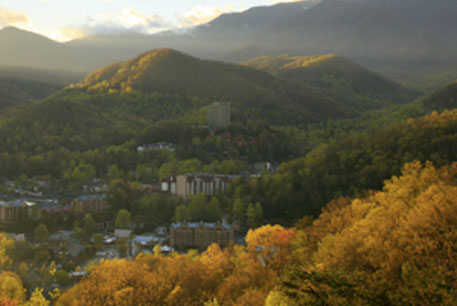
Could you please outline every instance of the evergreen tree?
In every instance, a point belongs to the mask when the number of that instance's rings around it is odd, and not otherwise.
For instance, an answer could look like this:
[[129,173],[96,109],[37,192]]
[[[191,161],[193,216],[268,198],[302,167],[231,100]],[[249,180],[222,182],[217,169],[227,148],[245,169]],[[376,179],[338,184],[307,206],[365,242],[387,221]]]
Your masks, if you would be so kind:
[[124,209],[120,209],[122,210],[119,210],[116,217],[115,222],[116,227],[121,228],[130,228],[131,220],[131,213]]
[[175,211],[174,218],[173,216],[174,221],[179,222],[189,221],[190,219],[190,215],[189,210],[187,206],[182,204],[177,207]]

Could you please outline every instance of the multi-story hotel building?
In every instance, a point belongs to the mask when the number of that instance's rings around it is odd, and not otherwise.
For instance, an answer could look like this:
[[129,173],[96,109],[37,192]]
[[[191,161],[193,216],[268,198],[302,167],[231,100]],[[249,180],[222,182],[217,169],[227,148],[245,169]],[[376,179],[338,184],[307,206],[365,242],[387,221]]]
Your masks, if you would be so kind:
[[26,221],[30,215],[31,209],[35,204],[33,203],[22,200],[15,200],[17,201],[0,202],[0,223],[16,223],[22,221]]
[[234,231],[233,226],[220,223],[206,223],[202,222],[198,223],[185,222],[183,223],[172,223],[170,230],[170,243],[172,247],[181,250],[192,248],[196,248],[200,250],[205,250],[210,245],[214,243],[218,244],[221,248],[226,247],[234,240]]
[[108,207],[108,200],[106,194],[99,194],[95,195],[88,195],[80,196],[75,199],[71,201],[70,205],[72,211],[80,213],[84,212],[95,213],[105,211]]

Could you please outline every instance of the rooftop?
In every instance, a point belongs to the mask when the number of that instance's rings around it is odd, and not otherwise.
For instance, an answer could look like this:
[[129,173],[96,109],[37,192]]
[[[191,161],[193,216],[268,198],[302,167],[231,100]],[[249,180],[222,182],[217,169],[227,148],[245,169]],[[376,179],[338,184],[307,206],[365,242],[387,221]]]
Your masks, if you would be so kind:
[[79,196],[74,200],[81,202],[87,202],[93,200],[105,199],[107,198],[107,194],[97,194],[93,195],[85,195]]
[[[234,175],[222,174],[204,173],[187,173],[185,174],[180,174],[183,176],[190,177],[209,178],[229,178],[233,179],[241,176],[239,175]],[[178,176],[180,176],[179,174]]]
[[24,200],[16,200],[12,201],[0,201],[0,207],[23,207],[25,206],[30,207],[35,205],[35,203],[26,201]]
[[224,228],[228,230],[232,228],[232,226],[227,224],[222,223],[218,223],[198,222],[180,222],[176,223],[172,223],[172,227],[176,229],[180,228],[182,226],[186,226],[190,228],[198,228],[200,227],[213,229],[220,225]]

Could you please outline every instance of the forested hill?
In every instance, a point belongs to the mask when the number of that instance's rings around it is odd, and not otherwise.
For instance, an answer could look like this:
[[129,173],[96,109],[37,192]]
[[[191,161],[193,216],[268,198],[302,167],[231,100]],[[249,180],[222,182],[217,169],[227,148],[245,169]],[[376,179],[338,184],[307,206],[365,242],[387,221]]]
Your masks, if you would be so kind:
[[457,108],[457,80],[437,90],[428,97],[423,101],[425,107],[429,109],[436,110],[452,109]]
[[53,85],[63,87],[68,85],[74,83],[81,81],[85,77],[84,73],[61,70],[55,70],[39,69],[20,66],[0,66],[0,79],[7,79],[25,81],[30,81]]
[[[323,123],[342,118],[348,119],[356,117],[371,107],[392,104],[397,101],[387,101],[376,97],[377,91],[358,93],[355,89],[347,91],[343,88],[360,88],[363,79],[372,75],[362,69],[337,68],[344,79],[340,85],[325,89],[325,77],[316,72],[313,80],[303,82],[294,77],[288,78],[277,76],[265,71],[241,65],[198,59],[170,49],[158,49],[138,56],[128,61],[109,66],[92,73],[79,83],[72,85],[43,101],[20,109],[12,110],[0,116],[2,142],[11,152],[21,150],[32,152],[38,145],[43,148],[56,149],[62,146],[74,150],[82,150],[105,145],[120,144],[151,129],[159,121],[171,119],[194,125],[206,125],[205,107],[215,101],[231,102],[232,122],[237,126],[244,126],[250,119],[268,126],[281,126],[306,128],[313,123]],[[396,85],[380,77],[381,86],[374,84],[377,78],[372,76],[371,86],[395,93]],[[332,64],[320,58],[319,70],[331,71]],[[24,133],[13,133],[20,130]]]
[[38,82],[7,79],[2,79],[0,76],[0,110],[10,107],[22,106],[23,105],[28,104],[35,100],[43,99],[52,93],[57,91],[62,88],[59,86]]
[[9,107],[21,106],[36,101],[43,99],[56,92],[61,90],[65,86],[83,79],[83,74],[64,71],[52,71],[22,67],[6,66],[0,66],[0,110]]
[[315,149],[305,157],[283,164],[278,173],[271,177],[261,178],[247,186],[242,184],[235,191],[238,198],[262,203],[266,217],[275,222],[280,222],[284,220],[292,220],[305,215],[318,215],[323,207],[334,198],[342,195],[349,196],[368,190],[376,190],[380,188],[385,180],[394,175],[400,174],[400,170],[404,164],[415,160],[430,161],[439,166],[449,164],[457,160],[457,110],[443,112],[440,116],[435,112],[422,118],[414,119],[379,130],[351,136],[327,145],[323,145]]
[[280,79],[269,74],[252,68],[239,65],[198,59],[170,49],[158,49],[138,56],[133,59],[101,69],[91,74],[82,82],[72,88],[77,89],[82,89],[87,92],[130,93],[137,91],[145,93],[157,92],[162,93],[175,93],[185,96],[190,96],[211,101],[219,100],[232,103],[235,119],[237,113],[246,118],[254,114],[261,115],[271,122],[284,124],[352,116],[358,113],[358,110],[345,106],[332,98],[322,94],[316,89],[306,85]]
[[331,54],[308,56],[293,56],[285,54],[277,56],[263,56],[252,59],[243,64],[267,71],[279,77],[287,79],[293,79],[302,81],[309,85],[318,87],[329,95],[351,107],[362,109],[366,109],[384,106],[388,104],[399,104],[411,102],[417,95],[414,91],[405,88],[398,84],[347,59]]

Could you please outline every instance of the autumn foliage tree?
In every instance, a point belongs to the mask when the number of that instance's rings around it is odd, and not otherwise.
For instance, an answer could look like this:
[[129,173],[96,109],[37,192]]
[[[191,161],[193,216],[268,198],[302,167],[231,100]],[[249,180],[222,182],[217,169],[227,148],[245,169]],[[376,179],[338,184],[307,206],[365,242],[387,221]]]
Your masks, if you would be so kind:
[[60,297],[56,305],[289,305],[456,305],[457,298],[457,163],[437,168],[431,163],[414,162],[405,165],[401,174],[386,181],[381,191],[371,191],[354,198],[339,198],[331,202],[318,219],[311,221],[308,217],[295,228],[285,228],[279,225],[266,225],[248,232],[246,238],[246,246],[234,245],[222,250],[215,244],[200,254],[192,250],[186,254],[161,255],[158,251],[151,255],[140,255],[133,261],[120,260],[104,261],[94,268],[88,277]]
[[[311,237],[319,235],[312,266],[297,268],[283,278],[283,292],[300,297],[301,303],[308,304],[356,305],[377,304],[403,305],[408,304],[435,305],[454,305],[457,301],[457,275],[456,271],[457,229],[457,163],[437,169],[430,163],[413,162],[404,166],[401,176],[387,180],[382,191],[370,194],[363,198],[354,199],[348,205],[346,200],[338,207],[333,208],[330,215],[324,214],[307,230]],[[316,234],[315,226],[324,234]]]

